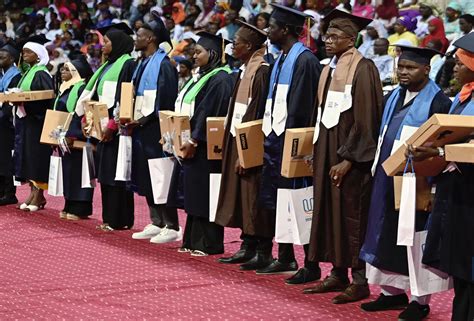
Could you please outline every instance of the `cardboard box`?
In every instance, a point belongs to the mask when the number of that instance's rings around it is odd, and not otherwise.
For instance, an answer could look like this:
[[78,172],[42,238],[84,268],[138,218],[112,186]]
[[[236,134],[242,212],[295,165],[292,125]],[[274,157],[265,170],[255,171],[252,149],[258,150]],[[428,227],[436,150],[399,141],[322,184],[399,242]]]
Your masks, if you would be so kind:
[[[79,140],[74,140],[72,148],[74,149],[78,149],[81,150],[86,146],[87,142]],[[92,144],[92,147],[95,152],[96,146]]]
[[90,136],[95,138],[101,140],[106,129],[108,124],[109,120],[108,108],[106,104],[94,101],[90,101],[85,104],[85,115],[87,120],[88,115],[91,114],[93,118],[93,127],[90,132]]
[[222,151],[224,136],[224,125],[226,117],[208,117],[206,121],[207,129],[207,156],[209,160],[222,160]]
[[177,157],[183,157],[183,152],[180,150],[181,146],[191,138],[191,128],[190,123],[189,116],[170,111],[159,111],[160,125],[160,129],[162,137],[161,143],[164,144],[163,136],[168,136],[172,138],[172,143]]
[[61,127],[64,131],[68,131],[72,118],[73,114],[71,113],[60,111],[50,110],[46,110],[45,120],[43,124],[42,132],[40,138],[40,143],[52,145],[58,145],[58,142],[56,138],[51,137],[53,131],[59,127]]
[[445,147],[445,158],[447,161],[451,161],[463,163],[474,163],[474,139],[468,143],[457,144],[447,145]]
[[125,82],[121,84],[121,91],[120,106],[119,117],[120,121],[127,122],[131,121],[133,119],[134,109],[134,91],[133,84],[128,82]]
[[[430,205],[432,200],[432,196],[431,192],[432,186],[428,182],[427,177],[416,176],[416,210],[425,211]],[[393,176],[394,188],[394,197],[395,209],[398,210],[400,209],[400,202],[401,198],[402,184],[403,176]]]
[[46,100],[55,98],[55,95],[54,90],[45,90],[41,91],[36,91],[18,92],[14,92],[0,95],[0,102],[4,101],[15,102],[24,102],[33,101]]
[[236,138],[235,136],[240,166],[245,169],[261,166],[263,165],[264,145],[264,135],[262,131],[263,120],[258,120],[242,123],[235,126]]
[[313,143],[314,127],[305,128],[289,129],[286,130],[282,161],[281,174],[284,177],[291,178],[312,176],[311,168],[306,164],[305,159],[313,155]]
[[[474,132],[474,117],[470,116],[441,114],[435,114],[422,125],[406,142],[406,145],[439,147],[447,144],[456,143],[464,140]],[[388,176],[402,175],[406,162],[405,151],[407,146],[401,145],[382,165]],[[447,163],[442,157],[434,157],[423,161],[414,163],[415,172],[419,176],[436,176],[446,167]]]

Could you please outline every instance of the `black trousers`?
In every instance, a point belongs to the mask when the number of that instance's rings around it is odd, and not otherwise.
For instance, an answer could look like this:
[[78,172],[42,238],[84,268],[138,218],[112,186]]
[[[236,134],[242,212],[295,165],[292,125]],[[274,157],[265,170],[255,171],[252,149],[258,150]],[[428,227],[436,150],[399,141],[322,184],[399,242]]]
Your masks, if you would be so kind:
[[73,214],[82,217],[86,217],[92,215],[93,211],[93,208],[92,201],[76,201],[65,199],[65,203],[63,211],[67,213]]
[[0,176],[0,198],[3,197],[14,197],[16,193],[16,188],[14,185],[13,180],[13,176]]
[[453,300],[452,321],[470,321],[474,320],[474,282],[469,282],[455,277],[453,278],[454,284],[454,293],[455,295]]
[[134,223],[134,197],[133,192],[125,190],[126,187],[101,184],[102,204],[102,217],[104,224],[107,224],[114,229],[130,229]]
[[224,251],[224,246],[223,242],[224,236],[224,228],[221,226],[212,222],[209,222],[208,218],[204,218],[196,216],[188,215],[187,216],[186,224],[183,237],[183,243],[182,247],[194,250],[198,250],[210,254],[222,254]]
[[[290,263],[296,261],[294,253],[294,249],[293,244],[285,243],[278,243],[278,260],[283,263]],[[309,244],[303,246],[304,251],[305,255],[304,262],[304,266],[308,269],[319,270],[319,263],[317,262],[312,262],[307,259],[308,256]]]
[[167,207],[166,204],[154,204],[153,197],[146,197],[147,202],[150,212],[150,218],[153,224],[158,227],[162,228],[166,226],[171,229],[178,231],[179,229],[179,225],[178,218],[177,209],[172,207]]

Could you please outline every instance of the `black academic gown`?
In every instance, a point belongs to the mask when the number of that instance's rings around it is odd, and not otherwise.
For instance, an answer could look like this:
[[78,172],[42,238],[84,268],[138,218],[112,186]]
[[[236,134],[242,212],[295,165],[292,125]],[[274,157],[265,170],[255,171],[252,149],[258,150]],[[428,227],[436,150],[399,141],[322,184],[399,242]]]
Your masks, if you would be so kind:
[[[380,156],[374,179],[365,241],[360,254],[361,259],[380,269],[401,274],[408,275],[408,266],[406,246],[397,246],[397,236],[399,215],[399,211],[395,210],[394,201],[393,177],[387,176],[382,166],[383,163],[390,155],[394,141],[402,122],[408,111],[412,106],[413,100],[404,105],[405,94],[401,93],[393,117],[389,125],[381,149]],[[448,113],[451,102],[440,90],[431,103],[428,119],[435,113]],[[428,218],[429,212],[423,211],[417,211],[415,228],[418,232],[424,230]],[[391,93],[384,97],[384,107],[388,99]]]
[[[64,198],[68,201],[81,201],[92,202],[94,190],[93,188],[82,188],[81,184],[82,152],[81,150],[70,148],[70,153],[66,153],[62,158],[63,180],[63,190]],[[83,135],[81,127],[81,118],[74,113],[69,129],[66,135],[69,137],[80,140],[85,141],[86,139]],[[66,102],[71,92],[72,87],[69,87],[59,98],[56,105],[56,110],[59,111],[67,112]],[[79,97],[85,87],[85,84],[79,90],[78,95]],[[70,213],[74,215],[78,213]]]
[[[119,140],[119,136],[114,134],[112,141],[105,143],[100,141],[97,146],[98,167],[97,169],[98,179],[101,184],[112,186],[125,186],[125,182],[115,181],[115,176],[117,160]],[[131,82],[135,67],[136,67],[136,62],[132,59],[125,62],[117,82],[117,86],[115,98],[115,104],[120,101],[121,87],[122,82]],[[113,113],[114,107],[108,108],[109,115],[109,119],[113,119],[114,117]],[[93,100],[98,100],[97,92],[95,97],[93,97]]]
[[[49,163],[51,152],[51,147],[44,144],[40,144],[40,138],[45,118],[46,110],[51,108],[53,104],[53,99],[39,101],[25,102],[24,107],[27,115],[21,119],[15,114],[15,150],[14,154],[15,172],[15,176],[23,181],[30,180],[44,183],[48,183],[49,169]],[[52,77],[46,71],[37,71],[31,84],[31,90],[54,90],[54,85]]]
[[188,215],[197,216],[203,218],[209,218],[209,177],[210,173],[221,173],[221,161],[207,159],[207,136],[206,123],[207,117],[226,117],[230,96],[231,98],[233,87],[233,78],[226,71],[220,71],[210,79],[197,95],[195,102],[195,113],[190,122],[192,131],[191,137],[199,142],[194,158],[182,161],[183,169],[184,207]]
[[[317,91],[318,83],[321,71],[321,66],[317,58],[309,51],[305,51],[298,57],[294,68],[292,80],[289,90],[287,102],[287,110],[288,114],[286,122],[286,128],[302,128],[312,126],[311,118],[317,97]],[[272,211],[276,209],[277,188],[290,189],[301,188],[307,185],[311,185],[311,177],[303,178],[289,179],[281,176],[281,164],[283,153],[283,149],[285,134],[278,136],[272,131],[264,141],[264,160],[259,199],[259,207]],[[273,68],[279,68],[276,64]]]
[[[0,105],[0,176],[5,177],[12,180],[13,173],[13,169],[12,152],[14,145],[15,132],[13,124],[13,108],[10,104],[4,103]],[[21,74],[16,75],[18,76],[13,77],[8,87],[9,88],[15,88],[18,84],[21,78]]]
[[[148,161],[150,159],[160,158],[164,156],[162,146],[159,142],[161,138],[160,132],[159,113],[160,110],[174,110],[174,104],[177,97],[178,87],[178,77],[176,69],[172,65],[170,61],[166,58],[161,62],[159,75],[157,75],[157,93],[154,112],[149,115],[138,120],[140,125],[133,130],[132,139],[132,187],[139,195],[147,197],[147,199],[152,199],[153,197]],[[137,89],[142,76],[144,67],[137,75],[134,85]]]

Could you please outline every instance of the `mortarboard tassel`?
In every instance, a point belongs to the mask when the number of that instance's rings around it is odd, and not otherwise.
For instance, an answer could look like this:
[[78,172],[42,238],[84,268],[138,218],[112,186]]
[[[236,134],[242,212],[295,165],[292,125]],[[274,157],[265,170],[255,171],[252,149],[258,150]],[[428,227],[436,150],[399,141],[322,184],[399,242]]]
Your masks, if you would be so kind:
[[221,60],[222,64],[225,64],[226,63],[225,54],[225,41],[223,37],[222,38],[222,53]]
[[310,32],[311,18],[309,17],[307,17],[307,28],[306,32],[307,32],[306,42],[306,46],[309,48],[311,44],[310,41]]

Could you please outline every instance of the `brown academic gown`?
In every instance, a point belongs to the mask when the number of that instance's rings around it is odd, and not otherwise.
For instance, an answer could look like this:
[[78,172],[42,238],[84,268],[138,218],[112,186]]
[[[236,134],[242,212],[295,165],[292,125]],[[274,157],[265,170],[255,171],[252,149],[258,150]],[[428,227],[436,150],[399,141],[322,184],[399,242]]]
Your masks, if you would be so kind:
[[[238,156],[235,139],[230,132],[230,124],[234,109],[236,96],[240,83],[239,78],[234,90],[228,114],[227,125],[224,137],[221,186],[215,222],[216,223],[225,227],[240,228],[244,234],[249,235],[272,237],[274,233],[273,223],[273,219],[258,212],[258,192],[260,187],[261,171],[261,167],[247,169],[245,175],[239,176],[235,171],[235,166]],[[270,74],[270,66],[261,64],[254,77],[251,95],[252,99],[244,116],[241,122],[246,122],[262,118],[268,91],[268,85]]]
[[[352,85],[352,108],[342,113],[338,125],[328,130],[321,124],[320,134],[314,150],[314,214],[312,224],[309,253],[309,261],[330,262],[336,267],[364,268],[365,264],[359,260],[359,252],[365,237],[372,183],[371,168],[375,155],[382,113],[382,102],[383,96],[377,68],[370,60],[362,59],[356,69]],[[344,160],[352,161],[352,168],[345,176],[340,187],[333,186],[329,174],[330,168]],[[325,84],[322,105],[323,111],[331,77],[330,73]]]

